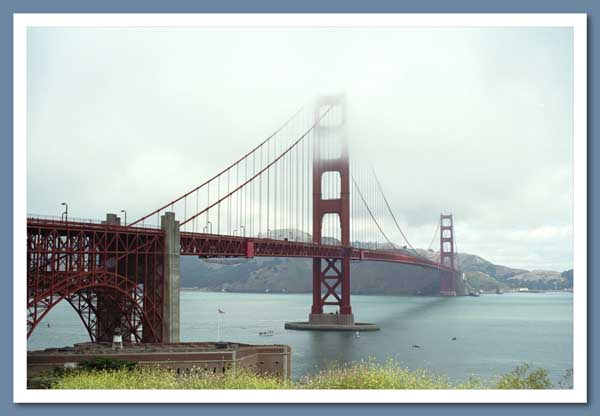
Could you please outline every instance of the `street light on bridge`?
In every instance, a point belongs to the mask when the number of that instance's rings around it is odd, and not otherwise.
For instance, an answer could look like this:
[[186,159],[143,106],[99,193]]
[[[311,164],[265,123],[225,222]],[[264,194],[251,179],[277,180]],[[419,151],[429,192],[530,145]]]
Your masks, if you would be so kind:
[[127,214],[126,210],[121,210],[120,213],[121,211],[124,215],[124,224],[126,227],[127,223]]
[[240,235],[242,235],[242,228],[243,230],[243,235],[245,238],[246,234],[246,229],[244,225],[241,225],[240,228]]
[[61,214],[61,218],[62,220],[64,216],[64,220],[67,221],[68,219],[68,204],[65,202],[63,202],[62,201],[61,206],[65,206],[65,211]]

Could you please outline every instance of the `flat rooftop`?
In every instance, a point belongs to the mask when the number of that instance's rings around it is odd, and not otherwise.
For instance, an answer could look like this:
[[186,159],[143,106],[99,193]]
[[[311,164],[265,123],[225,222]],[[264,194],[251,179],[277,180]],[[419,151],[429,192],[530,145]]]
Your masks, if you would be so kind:
[[285,346],[277,344],[267,344],[255,345],[232,342],[224,342],[220,343],[210,342],[199,342],[161,343],[124,343],[122,349],[118,350],[114,350],[111,342],[97,342],[99,343],[86,342],[58,348],[48,348],[41,350],[28,351],[28,356],[40,356],[62,354],[100,355],[104,354],[108,355],[123,354],[150,353],[190,353],[213,352],[219,352],[260,348],[280,348]]

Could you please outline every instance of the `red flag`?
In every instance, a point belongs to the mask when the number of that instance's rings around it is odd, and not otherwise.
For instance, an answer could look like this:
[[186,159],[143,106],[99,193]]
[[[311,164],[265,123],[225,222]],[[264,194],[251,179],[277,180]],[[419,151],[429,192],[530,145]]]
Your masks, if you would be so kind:
[[225,312],[219,308],[218,311],[219,314],[224,314]]

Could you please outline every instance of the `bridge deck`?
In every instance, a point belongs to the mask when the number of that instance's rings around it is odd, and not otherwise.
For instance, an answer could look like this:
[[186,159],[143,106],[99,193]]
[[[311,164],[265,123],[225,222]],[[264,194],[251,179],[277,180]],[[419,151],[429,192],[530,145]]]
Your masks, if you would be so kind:
[[[412,255],[400,250],[379,250],[363,249],[338,245],[326,245],[309,242],[291,241],[275,239],[259,238],[187,232],[181,232],[181,255],[194,255],[201,258],[230,257],[286,257],[309,258],[343,258],[348,252],[352,260],[379,261],[407,264],[446,271],[452,270],[432,260]],[[100,232],[110,234],[133,235],[163,235],[163,230],[157,228],[108,225],[94,222],[68,221],[38,218],[27,218],[27,226],[29,230],[35,229],[38,234],[55,233],[59,235],[71,235],[75,234],[86,235]]]

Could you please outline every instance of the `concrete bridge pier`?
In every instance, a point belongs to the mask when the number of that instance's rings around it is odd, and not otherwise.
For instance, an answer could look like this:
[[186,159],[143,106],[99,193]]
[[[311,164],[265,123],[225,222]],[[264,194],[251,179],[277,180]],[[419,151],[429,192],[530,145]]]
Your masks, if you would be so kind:
[[172,212],[166,212],[161,218],[161,227],[165,234],[164,247],[164,273],[163,296],[163,312],[162,343],[176,343],[180,342],[180,240],[179,221],[175,221],[175,214]]

